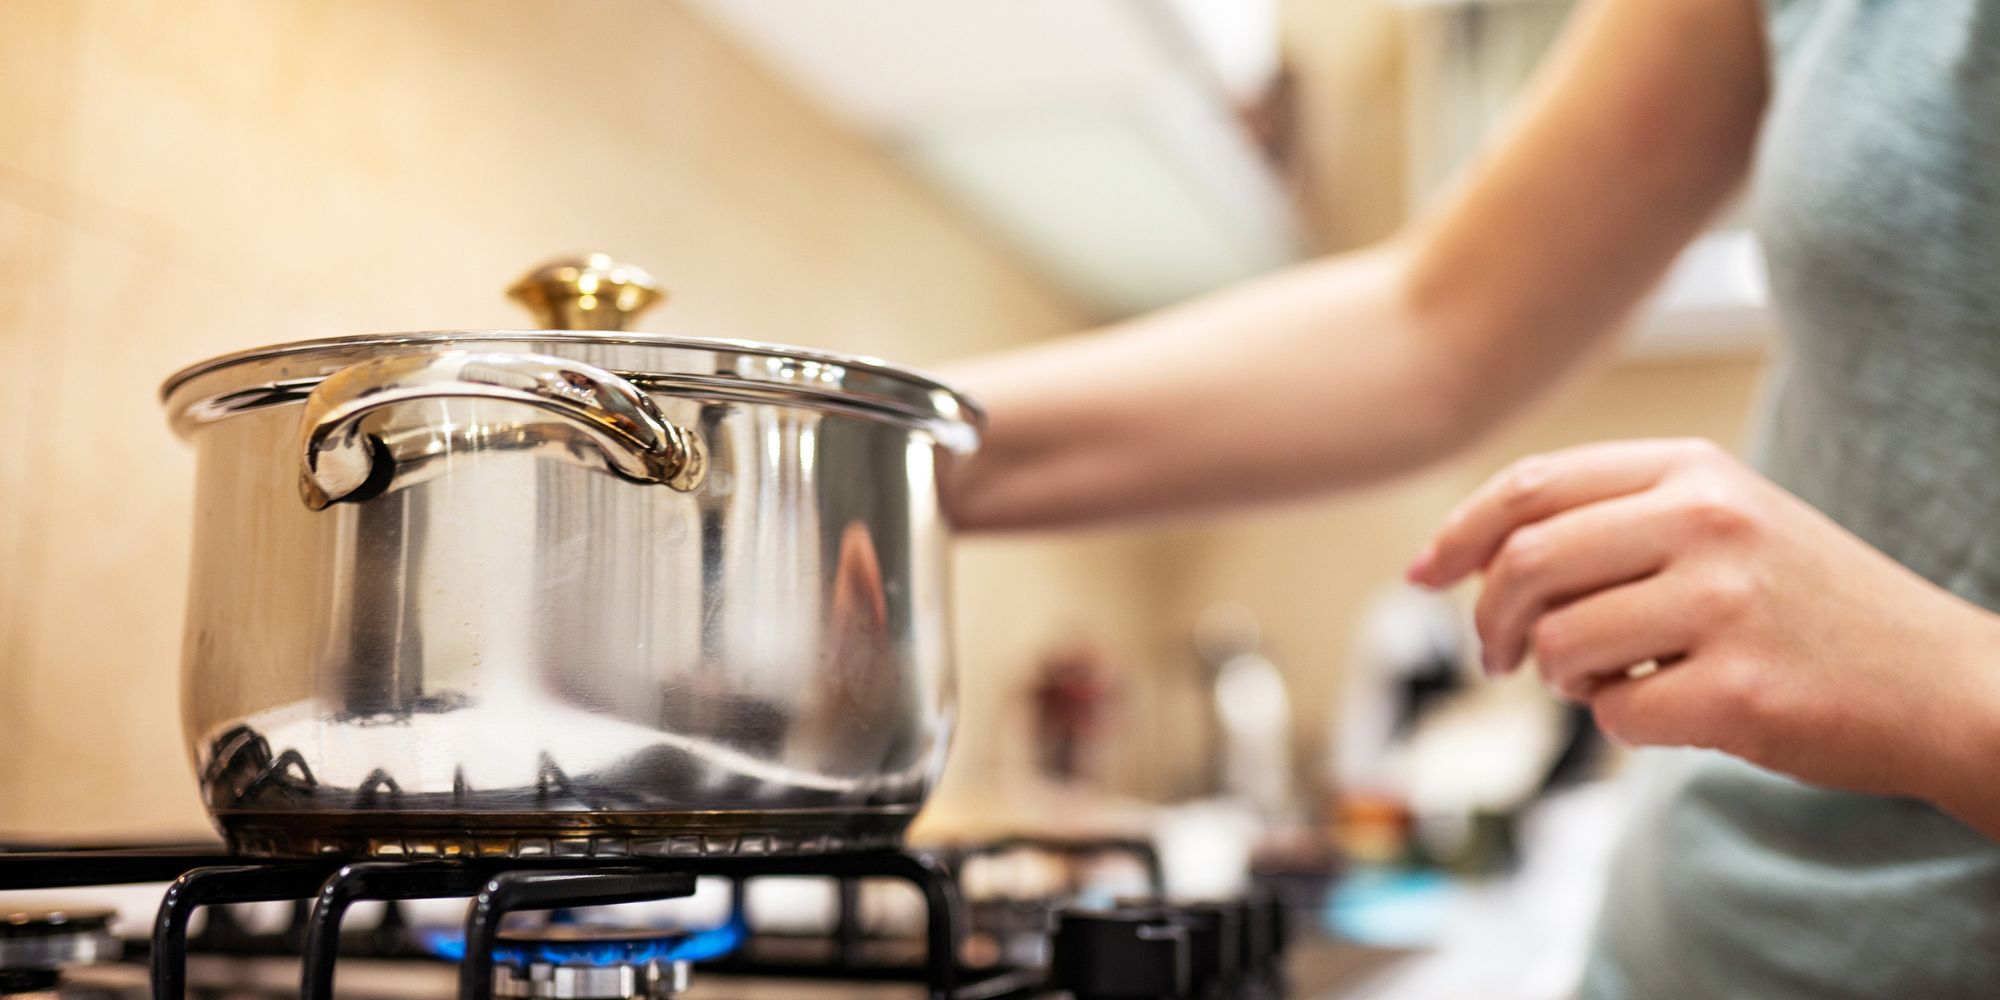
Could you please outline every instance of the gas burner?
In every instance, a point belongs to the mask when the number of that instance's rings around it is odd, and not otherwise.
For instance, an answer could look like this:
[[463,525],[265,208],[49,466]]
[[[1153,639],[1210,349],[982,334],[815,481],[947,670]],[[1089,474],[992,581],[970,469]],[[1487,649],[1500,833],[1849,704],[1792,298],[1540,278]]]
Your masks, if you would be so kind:
[[693,938],[688,933],[572,924],[553,924],[540,927],[502,931],[493,948],[493,991],[496,996],[540,1000],[663,1000],[687,990],[690,961],[677,957]]
[[25,992],[50,988],[58,981],[63,968],[118,958],[120,943],[110,932],[111,910],[29,910],[12,912],[0,911],[0,993]]

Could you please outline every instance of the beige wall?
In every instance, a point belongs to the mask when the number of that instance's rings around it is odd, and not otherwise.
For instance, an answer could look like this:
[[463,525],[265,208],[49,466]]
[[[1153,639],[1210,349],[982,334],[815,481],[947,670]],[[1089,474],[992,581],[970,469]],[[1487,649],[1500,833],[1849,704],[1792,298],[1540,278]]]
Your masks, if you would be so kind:
[[[0,347],[9,371],[0,403],[0,831],[144,832],[202,827],[178,733],[176,674],[192,463],[166,430],[153,393],[176,366],[228,349],[342,332],[520,324],[498,288],[550,252],[601,247],[653,267],[677,294],[656,318],[673,331],[808,343],[920,363],[1075,327],[1078,313],[866,148],[823,122],[671,2],[604,0],[584,8],[527,1],[131,4],[26,0],[0,6]],[[1077,538],[970,550],[961,583],[968,701],[983,702],[1038,638],[1106,617],[1121,601],[1129,543]],[[974,712],[955,780],[975,782],[995,742]]]
[[1282,48],[1297,119],[1310,125],[1294,131],[1292,151],[1301,204],[1320,245],[1330,249],[1352,247],[1388,234],[1405,218],[1408,202],[1403,151],[1406,140],[1404,19],[1393,0],[1284,0],[1280,3]]

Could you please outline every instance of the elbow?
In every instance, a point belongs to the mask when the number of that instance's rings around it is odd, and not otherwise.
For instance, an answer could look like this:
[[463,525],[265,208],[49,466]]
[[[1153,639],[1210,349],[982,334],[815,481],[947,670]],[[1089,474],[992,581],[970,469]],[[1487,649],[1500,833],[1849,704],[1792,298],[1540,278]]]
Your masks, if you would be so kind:
[[1423,252],[1422,233],[1398,237],[1398,276],[1394,283],[1397,321],[1407,352],[1405,365],[1408,390],[1419,404],[1411,407],[1410,430],[1422,443],[1422,462],[1442,460],[1486,437],[1534,400],[1569,369],[1574,359],[1555,345],[1563,339],[1556,328],[1537,333],[1540,323],[1512,307],[1507,295],[1483,282],[1477,268],[1456,268]]

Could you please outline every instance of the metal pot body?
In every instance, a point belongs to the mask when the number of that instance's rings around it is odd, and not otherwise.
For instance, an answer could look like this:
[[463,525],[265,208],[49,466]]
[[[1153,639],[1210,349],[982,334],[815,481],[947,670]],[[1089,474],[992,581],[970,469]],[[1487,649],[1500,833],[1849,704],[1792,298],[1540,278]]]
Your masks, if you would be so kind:
[[199,455],[193,560],[183,671],[183,719],[207,806],[235,850],[264,856],[709,855],[812,852],[882,846],[899,838],[941,769],[953,721],[946,534],[934,485],[940,446],[971,447],[972,412],[944,387],[877,362],[743,343],[526,332],[359,338],[267,350],[196,366],[168,383],[168,409]]

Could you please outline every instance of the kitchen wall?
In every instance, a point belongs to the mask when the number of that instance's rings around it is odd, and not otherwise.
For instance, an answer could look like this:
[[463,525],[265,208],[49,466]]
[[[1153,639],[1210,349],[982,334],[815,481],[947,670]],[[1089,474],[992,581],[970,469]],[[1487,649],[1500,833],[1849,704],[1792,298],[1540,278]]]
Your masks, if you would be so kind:
[[[0,832],[132,835],[203,827],[180,741],[176,670],[189,512],[191,458],[168,433],[154,397],[159,381],[183,363],[241,347],[344,332],[520,325],[499,289],[547,254],[599,247],[654,268],[677,296],[654,317],[664,330],[807,343],[921,363],[1072,329],[1081,321],[1070,305],[857,141],[833,129],[670,1],[273,3],[223,0],[151,5],[27,0],[0,6],[0,349],[8,367],[0,408]],[[1003,701],[1010,677],[1043,638],[1078,627],[1143,644],[1132,540],[1077,538],[968,547],[960,583],[967,704]],[[953,782],[976,785],[1000,744],[984,715],[969,711]]]
[[1305,217],[1321,247],[1335,249],[1356,246],[1386,234],[1402,221],[1408,211],[1405,152],[1410,114],[1424,112],[1406,105],[1404,12],[1396,0],[1280,0],[1280,39],[1297,120],[1310,124],[1294,131],[1296,180]]

